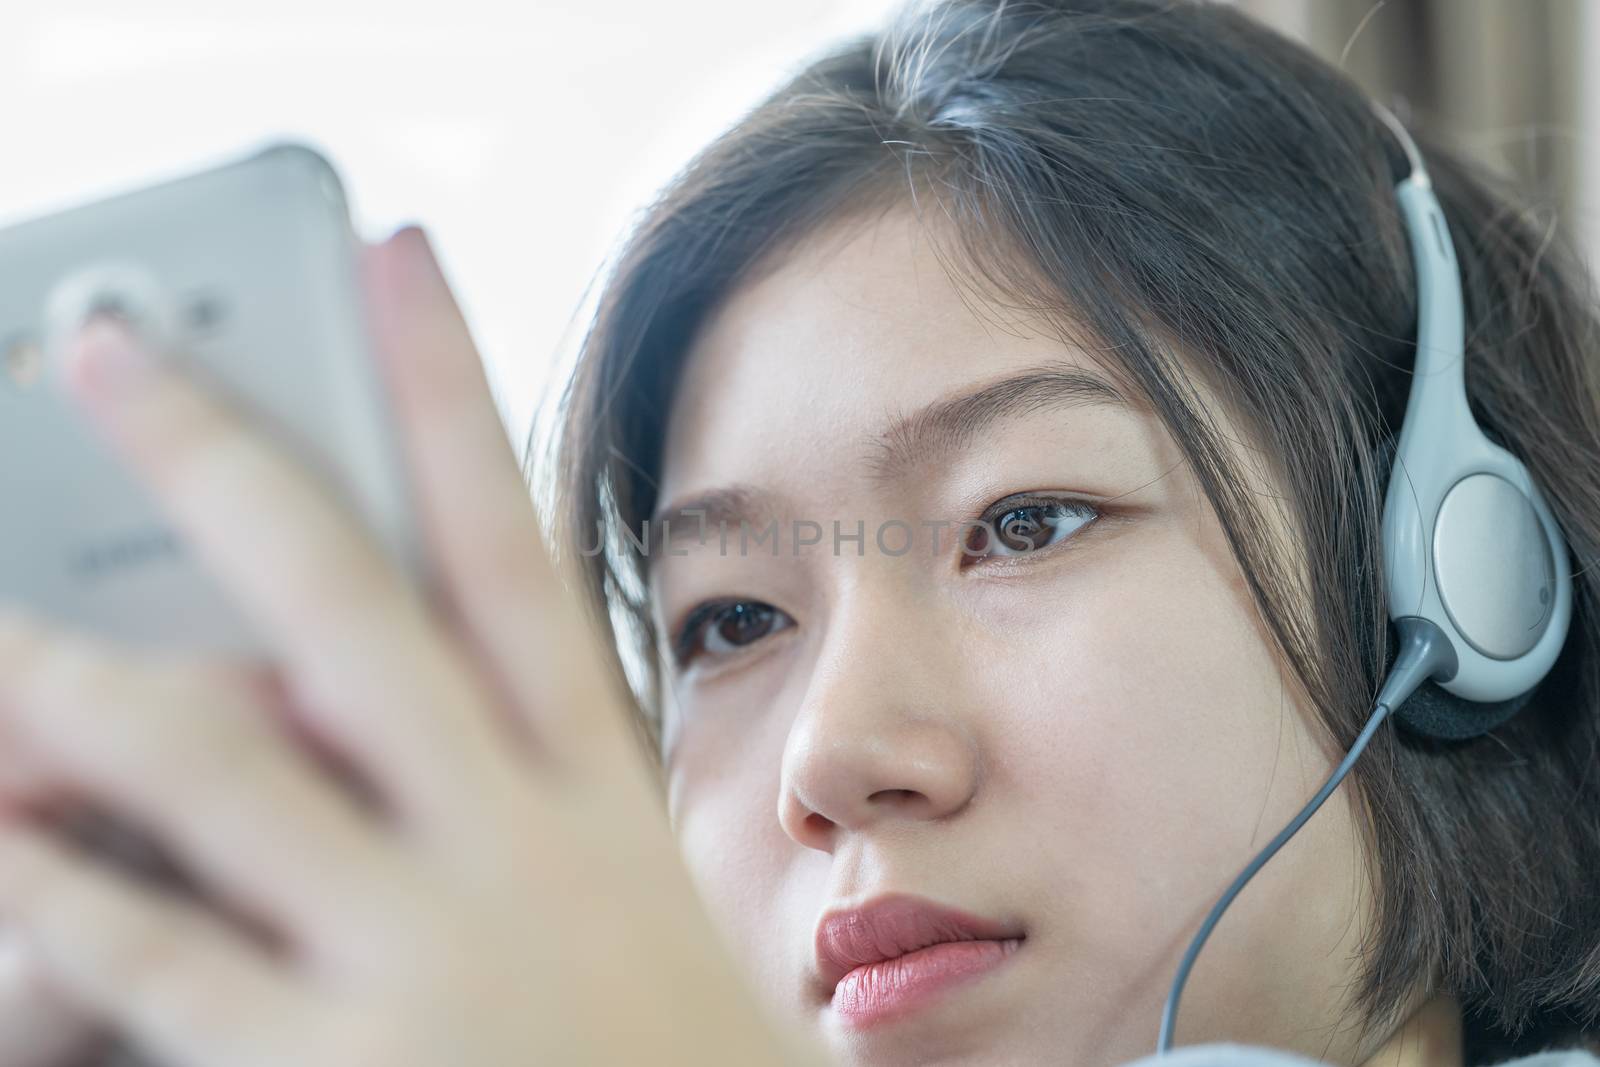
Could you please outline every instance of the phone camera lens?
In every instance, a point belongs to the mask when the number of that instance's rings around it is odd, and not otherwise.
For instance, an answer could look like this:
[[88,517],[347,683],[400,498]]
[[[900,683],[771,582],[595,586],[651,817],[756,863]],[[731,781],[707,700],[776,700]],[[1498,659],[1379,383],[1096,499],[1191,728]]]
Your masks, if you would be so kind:
[[168,355],[176,339],[175,322],[176,312],[162,286],[148,271],[136,264],[124,262],[102,262],[81,269],[62,279],[48,297],[46,306],[47,338],[45,346],[48,364],[59,369],[64,364],[71,342],[82,325],[98,314],[110,315],[120,320],[153,351]]
[[85,323],[98,316],[107,316],[118,320],[124,324],[131,324],[133,316],[123,295],[115,292],[101,292],[95,294],[88,303],[81,320]]

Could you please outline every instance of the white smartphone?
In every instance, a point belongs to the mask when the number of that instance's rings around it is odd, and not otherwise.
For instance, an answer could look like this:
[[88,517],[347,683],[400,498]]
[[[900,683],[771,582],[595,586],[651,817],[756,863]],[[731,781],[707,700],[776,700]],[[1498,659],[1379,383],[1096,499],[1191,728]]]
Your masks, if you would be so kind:
[[339,175],[322,155],[304,145],[283,142],[215,168],[0,230],[0,599],[48,618],[132,643],[207,652],[256,654],[265,650],[254,628],[176,534],[152,498],[61,390],[60,346],[94,310],[118,314],[164,353],[188,365],[259,418],[347,499],[393,562],[415,582],[425,581],[422,545],[395,425],[369,339],[358,272],[359,245]]

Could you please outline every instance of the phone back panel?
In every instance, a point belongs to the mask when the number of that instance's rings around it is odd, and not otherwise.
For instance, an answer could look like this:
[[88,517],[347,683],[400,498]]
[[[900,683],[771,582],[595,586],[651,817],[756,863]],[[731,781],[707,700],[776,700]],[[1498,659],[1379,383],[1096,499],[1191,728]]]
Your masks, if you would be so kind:
[[[151,284],[141,307],[173,336],[172,355],[257,417],[352,506],[387,555],[414,580],[423,580],[423,555],[397,439],[378,369],[373,362],[359,283],[358,244],[338,177],[326,160],[309,148],[285,143],[225,166],[0,230],[0,358],[31,343],[47,349],[54,329],[48,308],[100,264],[130,265]],[[137,644],[244,653],[264,650],[255,628],[207,573],[204,563],[173,530],[153,500],[60,389],[52,366],[29,385],[0,368],[0,598],[47,617]],[[251,486],[238,485],[239,500],[247,501]]]

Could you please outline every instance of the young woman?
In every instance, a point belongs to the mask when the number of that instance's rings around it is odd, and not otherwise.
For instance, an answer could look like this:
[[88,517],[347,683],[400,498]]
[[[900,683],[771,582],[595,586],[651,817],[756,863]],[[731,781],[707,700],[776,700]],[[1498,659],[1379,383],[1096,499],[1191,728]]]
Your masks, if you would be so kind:
[[[949,0],[818,59],[698,157],[651,208],[616,262],[565,405],[563,543],[617,644],[598,644],[550,570],[453,302],[414,230],[371,253],[373,317],[404,422],[444,586],[427,604],[406,589],[302,471],[214,399],[103,332],[87,337],[76,391],[279,644],[274,664],[175,665],[20,620],[0,645],[0,725],[14,810],[0,831],[0,919],[21,936],[45,994],[176,1065],[585,1063],[1120,1064],[1149,1052],[1177,960],[1218,893],[1328,776],[1358,735],[1396,649],[1386,612],[1378,524],[1415,355],[1416,279],[1394,193],[1406,155],[1352,84],[1304,50],[1222,6],[1143,0]],[[1479,424],[1526,464],[1559,521],[1577,572],[1571,631],[1558,662],[1511,720],[1473,741],[1432,741],[1385,722],[1342,787],[1247,886],[1197,958],[1176,1028],[1198,1064],[1267,1062],[1226,1042],[1274,1047],[1334,1064],[1457,1067],[1581,1044],[1600,1016],[1600,681],[1592,567],[1600,537],[1600,383],[1590,286],[1571,250],[1487,175],[1421,139],[1463,272],[1467,390]],[[167,840],[221,907],[182,901],[66,850],[28,815],[63,792],[114,807]]]

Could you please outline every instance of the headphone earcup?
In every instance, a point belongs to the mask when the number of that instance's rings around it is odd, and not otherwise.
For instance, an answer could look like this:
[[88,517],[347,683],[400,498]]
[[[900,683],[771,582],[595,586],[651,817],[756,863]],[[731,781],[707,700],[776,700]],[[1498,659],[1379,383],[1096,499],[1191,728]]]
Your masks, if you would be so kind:
[[[1530,701],[1538,686],[1507,700],[1487,703],[1467,700],[1429,681],[1424,683],[1391,714],[1398,724],[1414,734],[1440,740],[1463,740],[1479,736],[1508,721]],[[1380,485],[1387,486],[1398,441],[1397,435],[1389,435],[1379,448],[1379,467]],[[1381,677],[1387,677],[1400,651],[1401,644],[1392,621],[1388,625],[1388,647]]]

